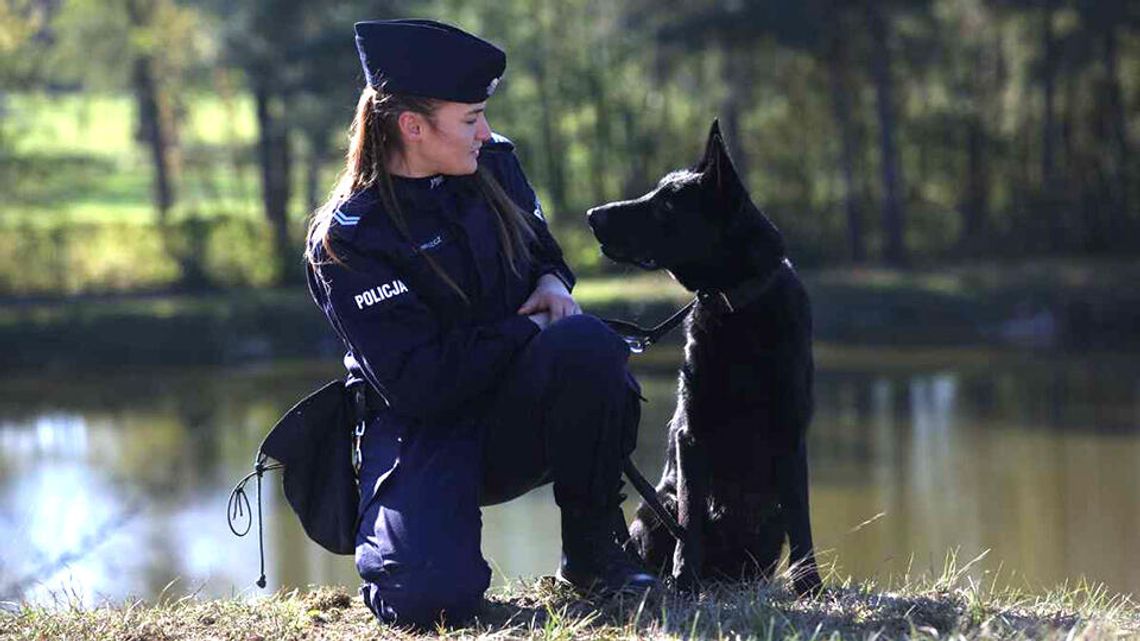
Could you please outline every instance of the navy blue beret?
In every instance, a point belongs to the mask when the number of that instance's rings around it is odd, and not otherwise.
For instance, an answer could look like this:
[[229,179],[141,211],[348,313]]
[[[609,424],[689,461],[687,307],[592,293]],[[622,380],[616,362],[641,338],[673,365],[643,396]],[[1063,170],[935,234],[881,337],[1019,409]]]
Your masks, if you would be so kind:
[[382,82],[387,93],[412,95],[466,103],[483,102],[493,93],[504,71],[506,63],[505,53],[495,45],[455,27],[433,20],[395,20],[359,22],[355,24],[355,41],[369,86],[378,87]]

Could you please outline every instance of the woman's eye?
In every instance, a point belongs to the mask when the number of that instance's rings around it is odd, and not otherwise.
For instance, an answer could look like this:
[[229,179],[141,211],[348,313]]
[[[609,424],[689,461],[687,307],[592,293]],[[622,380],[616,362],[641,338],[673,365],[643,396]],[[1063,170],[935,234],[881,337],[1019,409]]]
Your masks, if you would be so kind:
[[473,125],[477,122],[475,120],[472,120],[468,121],[463,121],[468,125]]

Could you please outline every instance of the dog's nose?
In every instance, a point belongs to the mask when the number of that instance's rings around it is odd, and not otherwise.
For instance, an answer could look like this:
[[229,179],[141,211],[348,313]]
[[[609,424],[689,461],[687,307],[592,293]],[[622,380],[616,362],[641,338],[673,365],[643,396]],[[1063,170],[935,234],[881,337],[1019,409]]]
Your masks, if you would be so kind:
[[592,231],[596,231],[597,228],[605,214],[602,207],[595,207],[588,210],[586,214],[588,224]]

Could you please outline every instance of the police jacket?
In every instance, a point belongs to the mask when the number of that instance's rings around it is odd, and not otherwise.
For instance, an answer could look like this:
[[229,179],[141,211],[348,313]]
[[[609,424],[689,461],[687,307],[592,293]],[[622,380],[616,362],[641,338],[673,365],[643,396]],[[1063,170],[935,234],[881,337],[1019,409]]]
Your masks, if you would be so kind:
[[[352,378],[364,378],[382,397],[393,413],[426,422],[461,415],[495,385],[515,354],[540,328],[517,311],[543,274],[553,273],[572,289],[575,280],[542,217],[540,204],[506,138],[495,135],[480,148],[479,164],[494,175],[509,197],[526,212],[533,212],[532,226],[536,236],[530,262],[519,261],[513,274],[502,251],[496,214],[479,187],[477,176],[440,176],[413,179],[393,177],[395,195],[408,231],[405,236],[383,208],[377,188],[352,195],[335,210],[328,237],[342,264],[332,259],[322,247],[315,247],[319,265],[307,269],[310,292],[347,348],[345,362]],[[466,302],[433,270],[426,257],[430,256],[466,294]]]

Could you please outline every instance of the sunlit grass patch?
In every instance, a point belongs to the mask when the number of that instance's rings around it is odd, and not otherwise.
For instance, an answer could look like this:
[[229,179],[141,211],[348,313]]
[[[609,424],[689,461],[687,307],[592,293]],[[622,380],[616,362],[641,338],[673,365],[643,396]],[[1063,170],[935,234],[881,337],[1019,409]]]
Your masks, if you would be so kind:
[[21,605],[9,614],[0,614],[0,635],[7,639],[74,639],[78,641],[113,639],[234,639],[272,641],[301,639],[424,638],[475,639],[802,639],[1118,639],[1140,634],[1140,608],[1128,597],[1108,593],[1103,587],[1083,582],[1036,595],[1001,586],[996,576],[988,582],[974,579],[973,562],[962,564],[950,553],[941,572],[915,577],[903,576],[880,585],[827,574],[825,591],[817,598],[798,599],[790,591],[787,571],[771,583],[709,586],[697,597],[668,592],[612,600],[585,598],[548,577],[519,580],[491,593],[477,620],[464,628],[444,627],[425,633],[382,627],[354,594],[342,588],[317,587],[306,592],[288,591],[261,598],[159,600],[156,604],[134,602],[86,610],[64,600],[50,607]]
[[134,106],[129,96],[70,93],[16,93],[6,96],[9,112],[4,119],[5,131],[16,144],[16,153],[55,154],[69,155],[84,154],[95,156],[114,157],[131,153],[133,145]]
[[[10,147],[0,162],[0,184],[8,198],[0,214],[0,225],[31,224],[111,223],[153,221],[158,216],[153,202],[153,170],[143,143],[135,138],[137,123],[134,104],[130,96],[81,93],[18,93],[7,96],[7,110],[0,122]],[[178,129],[179,145],[173,159],[175,203],[170,219],[191,215],[240,214],[260,219],[260,185],[251,146],[256,140],[256,124],[250,99],[244,96],[227,101],[216,96],[202,95],[186,97],[187,118]],[[298,196],[297,211],[305,209]]]
[[611,305],[617,303],[635,301],[641,303],[686,302],[692,298],[692,294],[688,292],[664,273],[638,273],[627,276],[605,276],[580,281],[574,291],[575,298],[582,306],[599,305]]
[[257,126],[252,96],[244,94],[227,99],[213,95],[199,95],[190,98],[189,119],[186,128],[193,142],[216,145],[244,144],[256,140]]

